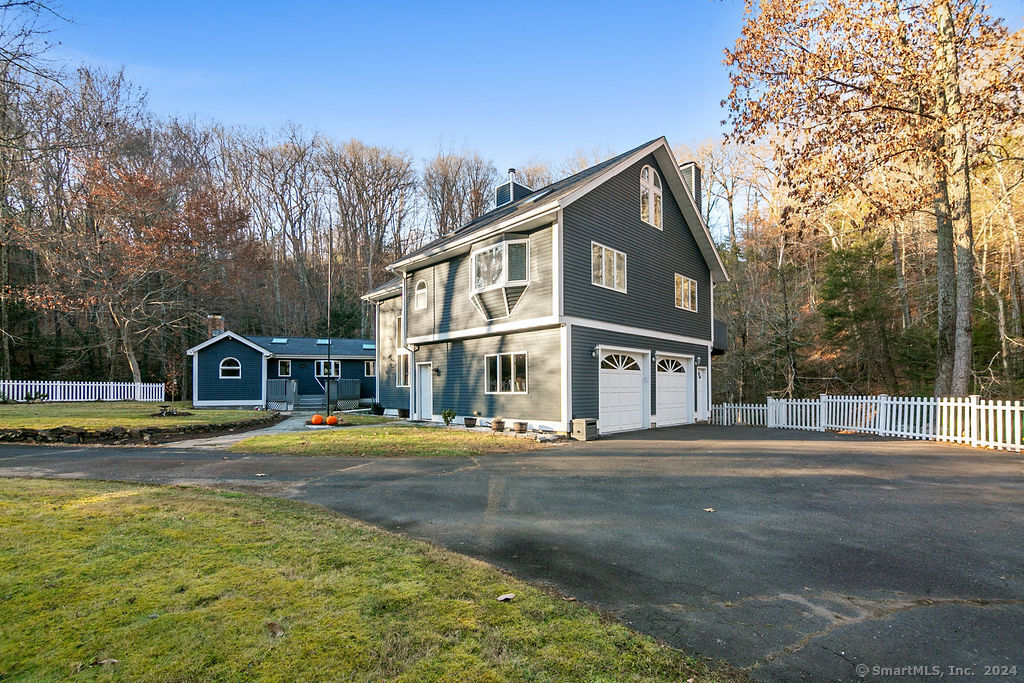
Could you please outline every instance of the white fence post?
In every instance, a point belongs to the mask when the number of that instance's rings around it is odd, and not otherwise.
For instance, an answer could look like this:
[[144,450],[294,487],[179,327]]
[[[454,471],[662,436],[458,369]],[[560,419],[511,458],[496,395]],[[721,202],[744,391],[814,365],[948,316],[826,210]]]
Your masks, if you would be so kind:
[[887,435],[889,431],[888,426],[888,400],[889,398],[887,394],[882,394],[877,397],[876,420],[875,433],[879,435]]
[[823,393],[819,395],[818,410],[818,420],[817,431],[826,431],[827,401],[827,394]]
[[980,424],[979,395],[970,395],[969,400],[969,442],[972,447],[977,447],[980,439]]

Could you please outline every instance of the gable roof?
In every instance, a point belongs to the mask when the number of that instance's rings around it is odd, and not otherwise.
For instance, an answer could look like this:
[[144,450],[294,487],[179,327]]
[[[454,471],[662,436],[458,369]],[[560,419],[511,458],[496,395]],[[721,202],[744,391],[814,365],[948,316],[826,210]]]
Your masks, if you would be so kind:
[[197,352],[203,349],[226,339],[233,339],[260,352],[266,357],[272,355],[270,351],[242,336],[229,330],[228,330],[209,339],[187,350],[185,355],[193,355]]
[[[279,356],[327,356],[327,344],[317,344],[318,338],[254,336],[246,337],[230,331],[226,331],[187,350],[186,354],[191,355],[225,339],[233,339],[262,353],[264,357]],[[357,357],[371,359],[375,358],[375,341],[365,339],[346,339],[332,338],[330,346],[331,355],[335,357]],[[274,343],[274,339],[282,339],[284,343]]]
[[[412,264],[463,246],[486,236],[523,223],[533,217],[539,217],[566,206],[624,170],[648,154],[653,154],[662,168],[663,174],[710,269],[713,282],[727,281],[728,277],[709,230],[702,217],[694,199],[684,181],[679,167],[665,137],[660,137],[540,189],[516,201],[494,209],[447,235],[431,242],[392,263],[389,268],[394,271],[403,271]],[[366,296],[371,297],[382,287]]]

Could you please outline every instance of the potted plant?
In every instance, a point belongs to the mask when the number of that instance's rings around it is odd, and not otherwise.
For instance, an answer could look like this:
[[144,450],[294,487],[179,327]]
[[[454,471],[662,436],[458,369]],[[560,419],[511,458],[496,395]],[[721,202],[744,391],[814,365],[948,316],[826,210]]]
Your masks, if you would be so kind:
[[408,408],[397,408],[398,417],[404,419],[409,418],[410,412]]
[[464,417],[464,423],[465,427],[470,428],[475,428],[477,424],[477,417]]
[[513,422],[513,431],[520,434],[526,433],[528,426],[528,422],[519,421]]
[[504,421],[503,417],[498,416],[493,419],[491,425],[492,430],[496,432],[500,432],[504,431]]

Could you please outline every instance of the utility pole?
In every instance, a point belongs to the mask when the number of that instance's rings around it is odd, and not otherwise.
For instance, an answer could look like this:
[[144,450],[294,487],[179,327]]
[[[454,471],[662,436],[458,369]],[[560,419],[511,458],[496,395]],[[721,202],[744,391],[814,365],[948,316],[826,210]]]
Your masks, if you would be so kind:
[[333,363],[331,359],[331,312],[333,245],[333,221],[329,217],[329,223],[328,240],[329,246],[327,270],[327,352],[328,371],[325,386],[325,418],[330,417],[331,413],[330,406],[330,391],[333,374]]

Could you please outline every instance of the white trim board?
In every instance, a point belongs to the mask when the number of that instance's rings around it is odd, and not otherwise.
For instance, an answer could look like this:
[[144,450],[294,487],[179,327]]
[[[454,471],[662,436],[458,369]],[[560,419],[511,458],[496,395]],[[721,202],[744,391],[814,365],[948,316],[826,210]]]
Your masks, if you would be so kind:
[[193,401],[193,406],[198,407],[232,406],[247,407],[262,407],[264,402],[261,400],[203,400],[201,401]]
[[481,327],[470,328],[432,335],[424,335],[407,338],[407,344],[421,344],[484,336],[516,331],[523,331],[558,325],[560,321],[557,316],[551,315],[513,322],[500,323]]
[[469,328],[433,335],[424,335],[407,338],[408,344],[418,345],[521,331],[527,331],[559,325],[571,325],[606,331],[618,332],[652,338],[683,342],[705,347],[709,346],[709,340],[705,339],[669,333],[658,330],[629,326],[586,318],[571,316],[545,316],[514,322],[500,323],[483,327]]
[[197,352],[203,349],[227,338],[233,339],[249,347],[262,353],[265,358],[270,358],[273,353],[240,335],[228,330],[201,343],[185,351],[187,355],[193,355]]
[[623,325],[590,319],[570,316],[561,316],[560,321],[566,324],[594,329],[601,331],[617,332],[656,339],[682,342],[704,347],[708,346],[709,340],[664,332],[660,331]]

